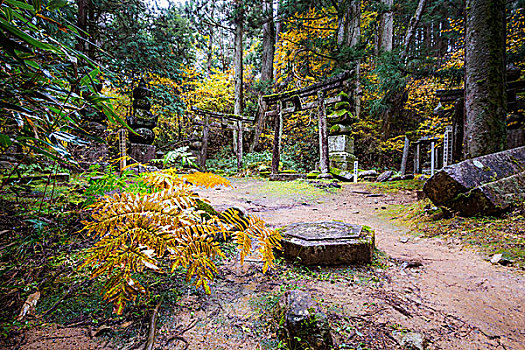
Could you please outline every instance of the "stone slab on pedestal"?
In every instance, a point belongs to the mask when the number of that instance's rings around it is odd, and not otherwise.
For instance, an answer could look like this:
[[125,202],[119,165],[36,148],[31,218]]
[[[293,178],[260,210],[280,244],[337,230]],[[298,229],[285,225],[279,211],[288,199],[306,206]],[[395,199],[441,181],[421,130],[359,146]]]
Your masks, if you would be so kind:
[[330,265],[353,264],[368,264],[372,262],[374,246],[374,233],[369,229],[360,225],[354,225],[338,222],[314,222],[312,223],[297,223],[286,226],[282,231],[283,237],[282,244],[284,257],[292,260],[299,259],[301,264],[308,265]]
[[130,157],[137,161],[137,162],[145,164],[155,158],[156,154],[156,147],[152,145],[141,144],[131,143],[130,146]]

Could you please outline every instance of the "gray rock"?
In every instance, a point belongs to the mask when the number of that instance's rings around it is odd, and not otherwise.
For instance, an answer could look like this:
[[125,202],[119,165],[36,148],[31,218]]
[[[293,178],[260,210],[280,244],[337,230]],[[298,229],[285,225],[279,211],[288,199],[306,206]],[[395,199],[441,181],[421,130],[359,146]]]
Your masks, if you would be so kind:
[[279,330],[278,334],[280,339],[287,343],[289,349],[295,349],[326,350],[333,349],[334,343],[330,332],[330,328],[326,314],[322,312],[320,307],[312,298],[308,293],[298,290],[292,290],[286,292],[280,299],[275,312],[275,318],[279,325]]
[[371,263],[373,254],[374,244],[374,232],[359,225],[354,225],[338,222],[315,222],[313,223],[298,223],[289,225],[282,229],[283,238],[282,243],[284,257],[293,260],[298,260],[301,264],[308,265],[329,265],[352,264],[366,264]]
[[401,347],[406,350],[423,350],[425,349],[427,345],[427,341],[423,335],[419,333],[415,332],[410,332],[403,335],[400,342]]
[[155,158],[156,147],[152,145],[134,143],[130,143],[130,157],[131,157],[136,160],[140,163],[145,164]]
[[366,170],[358,172],[358,177],[375,176],[379,175],[378,174],[376,170]]
[[322,173],[317,176],[317,179],[332,179],[333,177],[333,175],[329,173]]
[[269,176],[270,181],[292,181],[300,179],[304,179],[306,178],[306,174],[292,173],[279,173],[277,174],[270,174],[270,178]]
[[494,254],[491,259],[490,262],[494,264],[498,264],[502,258],[503,255],[501,254]]
[[389,170],[380,174],[376,180],[378,182],[384,182],[391,178],[393,174],[393,171]]
[[353,173],[352,173],[348,171],[342,171],[338,172],[333,172],[331,173],[335,178],[344,182],[352,182],[354,177]]
[[525,197],[525,146],[505,151],[471,159],[446,167],[438,172],[428,180],[423,189],[432,202],[451,211],[458,211],[462,216],[490,215],[498,213],[508,209],[516,202],[523,201]]
[[417,176],[416,175],[415,180],[420,181],[426,181],[430,178],[427,175],[421,174]]

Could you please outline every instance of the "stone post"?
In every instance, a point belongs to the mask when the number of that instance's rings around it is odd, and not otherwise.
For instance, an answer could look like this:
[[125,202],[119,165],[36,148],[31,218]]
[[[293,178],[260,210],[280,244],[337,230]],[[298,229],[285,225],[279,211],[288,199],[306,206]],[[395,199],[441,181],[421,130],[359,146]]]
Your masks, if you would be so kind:
[[401,169],[400,168],[401,175],[406,175],[406,167],[408,158],[409,150],[409,146],[410,142],[408,138],[408,137],[405,136],[405,141],[404,145],[402,158]]
[[272,159],[272,174],[279,174],[280,150],[281,121],[282,119],[282,102],[279,102],[277,106],[278,110],[278,115],[275,119],[274,136],[273,144]]
[[318,95],[319,131],[319,137],[320,159],[320,170],[321,174],[329,173],[329,164],[328,141],[328,133],[326,115],[326,110],[324,100],[324,92],[319,90]]

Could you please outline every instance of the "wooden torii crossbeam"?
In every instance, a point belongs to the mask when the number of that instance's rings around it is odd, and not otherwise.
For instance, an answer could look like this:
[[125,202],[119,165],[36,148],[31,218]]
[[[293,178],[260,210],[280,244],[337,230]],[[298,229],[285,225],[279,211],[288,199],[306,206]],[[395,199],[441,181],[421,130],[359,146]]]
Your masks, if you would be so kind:
[[[237,162],[238,170],[242,169],[243,143],[243,129],[244,131],[243,123],[253,123],[254,119],[238,115],[215,112],[192,107],[192,111],[199,115],[204,117],[204,122],[193,121],[194,124],[201,125],[203,126],[203,132],[200,162],[202,167],[206,164],[209,136],[209,126],[219,127],[223,127],[223,123],[232,122],[234,123],[231,125],[226,127],[237,131],[237,142],[233,144],[237,144],[236,154],[237,152]],[[222,123],[210,122],[209,118],[212,118],[220,121]]]
[[[328,131],[326,116],[326,106],[332,104],[339,102],[343,99],[339,96],[332,98],[326,99],[326,93],[332,90],[343,88],[345,83],[351,76],[351,72],[344,72],[327,80],[301,89],[270,95],[263,96],[262,101],[269,107],[276,104],[277,109],[266,112],[264,116],[279,116],[275,120],[275,134],[273,143],[272,164],[272,174],[278,174],[281,148],[281,141],[284,119],[284,115],[308,109],[318,108],[319,128],[320,162],[320,168],[321,174],[327,174],[329,170]],[[317,101],[309,103],[303,103],[302,99],[313,95],[317,95]]]

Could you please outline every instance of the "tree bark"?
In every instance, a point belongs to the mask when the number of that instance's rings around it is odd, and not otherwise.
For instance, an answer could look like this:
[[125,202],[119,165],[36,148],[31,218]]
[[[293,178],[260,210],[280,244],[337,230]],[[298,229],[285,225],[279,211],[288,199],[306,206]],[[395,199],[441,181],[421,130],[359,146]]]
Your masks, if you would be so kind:
[[[235,0],[235,38],[234,63],[235,81],[234,114],[238,115],[242,115],[243,99],[243,41],[244,23],[243,0]],[[234,130],[234,149],[237,154],[238,162],[238,170],[240,171],[242,167],[242,127],[236,133]]]
[[387,9],[383,14],[381,20],[381,32],[379,40],[379,50],[388,51],[392,51],[393,43],[393,13],[392,9],[393,5],[393,0],[381,0],[381,2]]
[[264,19],[263,30],[263,37],[262,42],[263,48],[262,55],[261,82],[265,83],[270,82],[273,78],[273,65],[275,46],[275,28],[273,18],[273,0],[262,0],[262,6]]
[[207,77],[209,78],[211,75],[212,64],[213,52],[213,29],[210,25],[209,34],[207,58]]
[[281,122],[283,115],[283,105],[280,101],[277,105],[278,110],[279,114],[275,119],[274,131],[274,135],[272,155],[272,174],[279,174],[280,152],[280,146],[281,140],[280,142],[281,128]]
[[[263,39],[262,43],[263,47],[262,56],[262,62],[260,78],[261,83],[266,87],[269,86],[273,79],[273,63],[275,51],[275,29],[273,17],[273,0],[263,0],[262,5],[264,19],[263,30]],[[258,144],[260,136],[265,123],[265,119],[266,105],[262,102],[261,97],[266,91],[265,88],[259,95],[259,104],[257,123],[253,136],[252,142],[250,146],[250,152],[253,152]]]
[[467,13],[465,47],[465,134],[467,158],[480,156],[504,150],[506,145],[506,128],[505,119],[506,115],[505,38],[506,23],[505,18],[505,8],[506,2],[502,0],[467,0],[466,5]]
[[84,53],[86,50],[86,42],[84,39],[86,38],[88,30],[87,25],[88,27],[88,17],[90,2],[90,0],[77,0],[78,13],[77,14],[77,26],[79,29],[79,36],[78,40],[76,44],[76,50]]
[[[344,0],[341,0],[339,4],[340,10],[338,25],[337,39],[338,47],[342,48],[344,46],[354,47],[359,43],[361,34],[360,28],[361,6],[361,0],[354,0],[348,3]],[[360,60],[349,62],[354,72],[355,78],[352,82],[352,86],[350,87],[348,92],[353,102],[353,112],[356,117],[359,118],[361,108],[360,97],[361,99],[360,76]]]
[[421,19],[424,9],[426,5],[426,0],[419,0],[418,6],[414,15],[411,19],[405,36],[404,43],[403,42],[404,47],[401,56],[403,59],[407,57],[409,48],[412,42],[418,25]]
[[[398,114],[403,108],[403,99],[405,90],[404,88],[397,91],[392,92],[391,97],[388,102],[389,107],[383,114],[383,140],[389,139],[392,120],[395,118],[394,114],[396,110]],[[421,19],[427,0],[419,0],[418,6],[414,15],[411,19],[405,35],[405,38],[403,42],[404,47],[401,53],[401,60],[405,59],[408,53],[408,48],[412,42],[417,28]],[[391,0],[383,0],[387,2]]]

